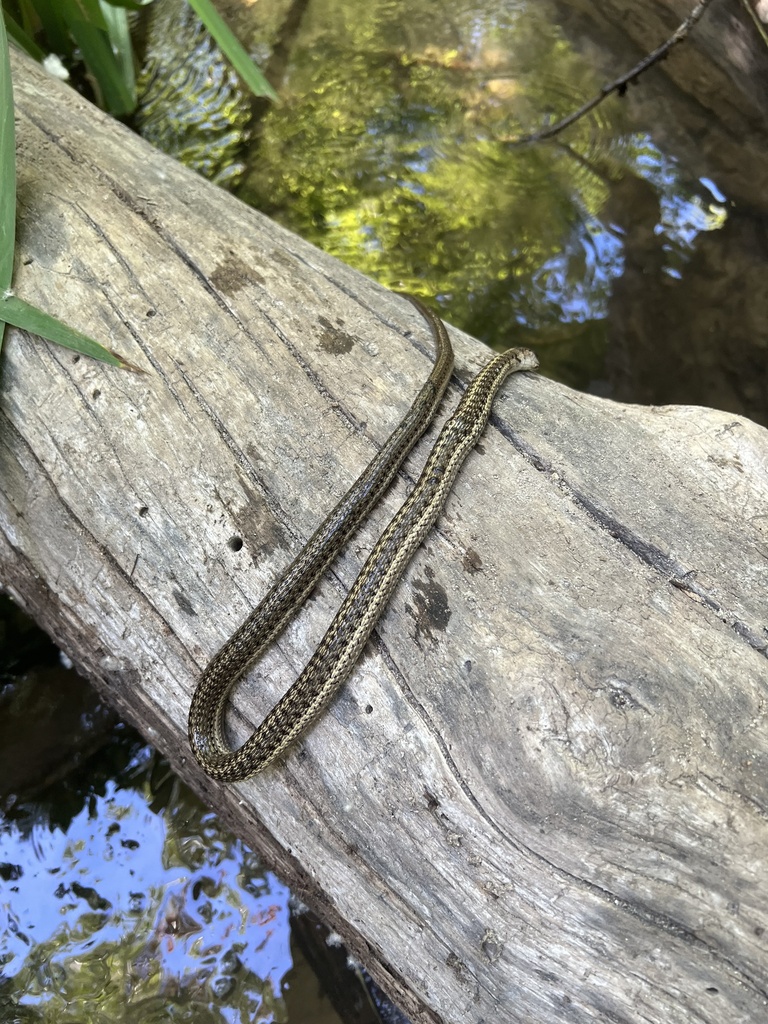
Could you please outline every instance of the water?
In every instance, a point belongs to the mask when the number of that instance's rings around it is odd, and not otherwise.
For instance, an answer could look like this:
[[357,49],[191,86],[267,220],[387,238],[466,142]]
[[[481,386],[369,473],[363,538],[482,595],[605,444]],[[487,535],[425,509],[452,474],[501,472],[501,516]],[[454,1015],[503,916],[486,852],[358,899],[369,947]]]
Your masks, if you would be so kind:
[[[497,348],[523,343],[537,350],[544,373],[570,385],[624,401],[712,405],[768,423],[768,317],[765,172],[768,155],[768,120],[689,41],[644,75],[622,98],[612,95],[582,120],[546,144],[518,147],[515,138],[570,113],[644,54],[615,28],[623,4],[612,2],[609,40],[588,41],[580,4],[483,2],[410,4],[396,0],[318,0],[309,7],[292,44],[281,100],[259,123],[238,194],[269,215],[382,283],[426,296],[447,319]],[[660,28],[652,35],[654,46],[665,38]]]
[[[147,746],[127,735],[113,738],[112,777],[106,777],[92,761],[86,772],[48,790],[43,801],[27,801],[15,807],[0,827],[0,960],[5,988],[20,1019],[72,1022],[130,1019],[139,1013],[145,1024],[173,1019],[239,1021],[244,1008],[252,1022],[287,1021],[282,985],[292,966],[287,890],[243,844],[221,829],[214,814],[205,810]],[[61,807],[71,807],[74,787],[80,789],[81,805],[63,817]],[[114,765],[115,753],[125,755],[124,765]]]
[[[498,349],[521,343],[536,349],[544,373],[574,387],[628,402],[706,404],[768,423],[768,295],[764,286],[768,121],[757,97],[768,71],[768,55],[748,22],[737,39],[714,3],[689,39],[619,96],[612,95],[576,124],[546,143],[519,147],[514,140],[572,112],[669,36],[679,18],[658,3],[637,26],[632,4],[611,0],[598,11],[577,1],[459,0],[446,7],[444,0],[316,0],[289,8],[295,17],[284,22],[284,5],[263,3],[241,10],[234,25],[280,89],[278,105],[254,104],[250,126],[228,92],[220,101],[232,128],[217,135],[230,147],[226,159],[213,147],[216,175],[247,202],[385,285],[417,293],[432,302],[446,318]],[[210,158],[179,145],[176,128],[199,121],[200,141],[213,148],[209,65],[194,65],[200,38],[172,34],[153,50],[153,76],[163,82],[161,111],[150,89],[152,139],[211,175]],[[167,88],[181,61],[188,83],[206,81],[206,88]],[[280,60],[269,59],[270,45],[281,39]]]
[[[312,975],[294,938],[295,915],[288,890],[246,845],[229,833],[142,739],[108,712],[85,682],[60,664],[56,649],[7,600],[0,600],[0,844],[0,1022],[76,1024],[139,1020],[144,1024],[173,1020],[282,1023],[310,1017],[333,1024],[339,1020]],[[357,981],[351,973],[346,986],[354,993]]]

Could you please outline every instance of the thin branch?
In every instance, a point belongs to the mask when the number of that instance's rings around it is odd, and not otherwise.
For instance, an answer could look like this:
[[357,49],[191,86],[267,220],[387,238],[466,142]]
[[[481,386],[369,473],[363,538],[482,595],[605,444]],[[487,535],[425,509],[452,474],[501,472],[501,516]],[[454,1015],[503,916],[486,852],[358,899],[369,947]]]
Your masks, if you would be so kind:
[[554,136],[587,114],[613,92],[623,95],[628,85],[654,64],[663,59],[674,46],[682,42],[713,0],[699,0],[694,9],[668,40],[648,55],[629,71],[610,83],[603,86],[598,94],[578,109],[555,124],[529,134],[505,140],[508,146],[517,146],[546,140]]

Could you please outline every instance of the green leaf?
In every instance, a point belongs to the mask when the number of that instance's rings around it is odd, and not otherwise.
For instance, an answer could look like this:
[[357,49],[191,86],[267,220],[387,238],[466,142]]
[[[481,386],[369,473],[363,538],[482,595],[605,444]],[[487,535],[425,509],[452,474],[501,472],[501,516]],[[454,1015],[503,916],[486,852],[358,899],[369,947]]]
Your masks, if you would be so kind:
[[100,7],[107,26],[108,34],[119,70],[126,89],[131,98],[131,111],[135,106],[137,101],[135,72],[133,51],[126,11],[118,9],[101,0]]
[[83,22],[106,33],[107,25],[98,0],[58,0],[60,9],[66,21],[70,26],[74,22]]
[[45,54],[24,29],[23,27],[16,22],[6,10],[3,10],[3,14],[6,28],[8,35],[25,51],[36,61],[42,62],[45,56]]
[[19,328],[82,354],[121,368],[142,372],[117,353],[107,349],[88,336],[72,328],[22,299],[7,293],[0,298],[0,319]]
[[3,18],[0,18],[0,294],[8,290],[12,282],[14,258],[16,206],[15,147],[13,100],[7,37]]
[[68,32],[64,18],[63,12],[69,0],[34,0],[34,13],[39,19],[42,26],[46,43],[50,50],[64,60],[70,59],[72,55],[72,42]]
[[[107,18],[99,0],[57,0],[56,13],[65,23],[80,50],[104,109],[117,116],[129,113],[134,109],[136,101],[132,57],[130,57],[127,72],[125,64],[125,51],[127,26],[118,29],[117,19],[125,19],[125,13],[110,10]],[[120,47],[117,56],[113,45]]]
[[107,33],[93,24],[77,18],[68,19],[69,28],[82,53],[84,61],[95,80],[101,93],[104,108],[113,115],[128,114],[135,107],[135,99],[123,78],[120,66],[113,52]]
[[188,0],[189,4],[196,12],[219,47],[229,60],[238,74],[254,95],[277,100],[277,94],[215,9],[210,0]]
[[107,4],[113,7],[126,9],[134,11],[138,11],[155,1],[153,0],[101,0],[102,4]]

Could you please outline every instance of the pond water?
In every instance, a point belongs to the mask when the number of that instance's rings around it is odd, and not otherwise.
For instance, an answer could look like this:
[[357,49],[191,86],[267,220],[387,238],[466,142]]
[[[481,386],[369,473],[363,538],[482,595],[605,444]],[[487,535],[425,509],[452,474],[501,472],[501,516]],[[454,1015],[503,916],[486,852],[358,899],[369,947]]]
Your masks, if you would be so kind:
[[[175,0],[162,0],[145,27],[144,99],[136,123],[144,133],[287,226],[386,285],[412,291],[430,300],[445,318],[496,347],[526,343],[537,350],[545,373],[570,385],[628,402],[710,404],[768,423],[766,174],[757,172],[768,143],[766,123],[737,85],[711,61],[695,64],[687,42],[630,88],[546,144],[518,146],[516,138],[573,110],[642,56],[642,47],[622,29],[619,3],[605,4],[604,24],[582,4],[480,0],[308,0],[224,6],[231,23],[277,84],[281,102],[270,109],[243,96],[194,20]],[[11,805],[0,827],[0,1019],[12,1021],[190,1020],[319,1020],[328,1007],[289,1008],[291,950],[287,892],[244,846],[224,832],[149,749],[117,725],[97,761],[34,797]],[[675,60],[692,69],[688,83]]]
[[[537,350],[544,373],[575,387],[630,402],[704,404],[768,421],[768,289],[765,285],[768,123],[760,83],[768,74],[768,51],[753,28],[734,39],[715,2],[688,39],[619,96],[613,94],[581,120],[546,143],[519,146],[518,138],[571,112],[643,57],[646,50],[621,24],[634,25],[634,5],[617,0],[597,5],[501,0],[379,0],[316,0],[288,3],[272,1],[233,11],[233,23],[281,92],[278,105],[256,105],[250,128],[231,82],[211,90],[207,50],[191,76],[187,46],[201,46],[189,21],[151,45],[139,126],[158,142],[233,188],[241,198],[385,285],[425,296],[450,321],[497,348],[523,343]],[[681,19],[659,2],[647,3],[647,49],[661,43]],[[231,132],[216,131],[212,108],[229,115]],[[168,86],[184,51],[184,80]],[[169,18],[181,0],[161,0]],[[221,142],[211,167],[211,139]],[[281,41],[277,58],[268,56],[275,39]]]
[[[60,662],[56,649],[5,600],[0,600],[0,856],[0,1023],[100,1024],[120,1020],[156,1024],[170,1020],[268,1024],[309,1019],[334,1024],[340,1020],[307,965],[298,936],[312,928],[284,885],[172,773],[165,762],[132,730],[114,718],[88,686]],[[356,975],[350,973],[347,985],[356,994]]]
[[99,1021],[125,1019],[126,1011],[139,1008],[145,1024],[173,1019],[239,1021],[245,1008],[251,1021],[287,1021],[283,984],[292,965],[289,937],[287,891],[240,842],[221,830],[213,813],[205,811],[146,746],[117,729],[107,763],[115,778],[104,776],[105,761],[89,760],[88,768],[48,791],[44,800],[24,801],[9,813],[0,832],[0,875],[3,885],[2,957],[7,990],[14,992],[2,1020]]

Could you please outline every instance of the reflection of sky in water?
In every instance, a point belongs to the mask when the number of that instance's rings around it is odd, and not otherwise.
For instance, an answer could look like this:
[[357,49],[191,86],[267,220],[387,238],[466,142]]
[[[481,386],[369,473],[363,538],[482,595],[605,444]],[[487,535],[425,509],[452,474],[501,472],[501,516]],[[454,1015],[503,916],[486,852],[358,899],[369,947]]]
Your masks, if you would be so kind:
[[655,230],[666,239],[663,247],[669,259],[664,271],[674,278],[681,277],[683,267],[694,248],[696,239],[700,233],[720,229],[727,218],[726,198],[711,180],[703,178],[697,182],[687,183],[680,180],[676,161],[662,153],[647,136],[636,136],[633,147],[635,172],[654,186],[659,194],[661,216]]
[[288,892],[239,841],[219,830],[215,817],[176,791],[170,799],[173,810],[154,810],[148,786],[126,789],[109,780],[102,795],[92,795],[65,831],[37,821],[26,831],[13,821],[0,825],[0,966],[7,988],[22,1005],[48,1006],[57,1020],[79,1020],[90,1001],[104,1013],[108,992],[115,998],[115,1007],[142,1003],[144,1023],[169,1020],[170,1006],[196,1002],[206,1007],[215,1001],[217,1019],[240,1022],[244,1006],[250,1021],[271,1021],[281,1000],[281,982],[292,964],[289,947]]
[[[623,230],[587,213],[575,190],[571,200],[581,209],[581,221],[564,242],[562,250],[544,262],[531,279],[530,307],[517,313],[518,322],[535,328],[539,322],[581,323],[605,318],[613,280],[623,274]],[[700,233],[721,228],[727,216],[727,201],[713,181],[703,178],[698,182],[681,180],[676,161],[665,155],[646,134],[629,137],[622,148],[625,173],[634,173],[652,185],[658,195],[660,218],[655,230],[662,239],[661,246],[667,257],[663,272],[674,278],[680,278]],[[361,241],[367,251],[382,250],[378,232],[376,203],[361,202],[357,211]],[[436,160],[449,158],[429,147],[424,146],[403,161],[413,175],[428,175]],[[424,184],[415,177],[407,181],[399,177],[393,184],[420,198],[428,194]],[[340,225],[340,218],[329,217],[329,224]],[[380,175],[380,184],[387,185],[387,175]]]
[[[568,240],[561,252],[544,263],[533,279],[544,303],[558,312],[560,322],[579,322],[606,317],[611,281],[622,274],[623,268],[623,248],[620,230],[595,218],[585,218],[579,231]],[[628,148],[628,168],[654,186],[659,196],[660,219],[654,231],[663,237],[662,247],[668,258],[663,271],[672,277],[680,278],[700,233],[720,229],[727,218],[726,199],[713,181],[703,178],[697,183],[686,184],[679,179],[676,162],[662,153],[647,137],[637,136]],[[579,267],[579,273],[574,273],[574,266]]]
[[[566,243],[562,252],[545,262],[534,276],[533,282],[545,305],[556,310],[559,322],[581,322],[606,316],[610,282],[621,274],[623,267],[623,247],[620,234],[616,228],[608,227],[595,218],[588,218]],[[574,263],[579,267],[579,273],[574,273]]]

